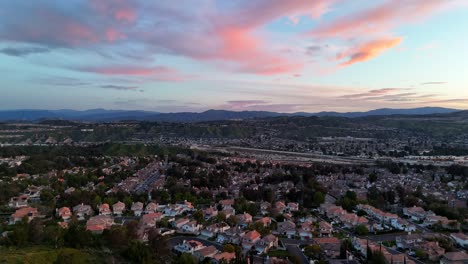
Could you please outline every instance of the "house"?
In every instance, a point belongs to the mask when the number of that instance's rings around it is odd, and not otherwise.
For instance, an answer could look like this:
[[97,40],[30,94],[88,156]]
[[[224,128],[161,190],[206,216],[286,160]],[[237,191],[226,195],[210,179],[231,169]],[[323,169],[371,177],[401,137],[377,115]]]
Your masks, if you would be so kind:
[[252,218],[253,219],[251,215],[245,212],[242,214],[236,215],[237,220],[239,225],[245,227],[252,222]]
[[77,204],[74,208],[73,206],[73,211],[79,220],[84,220],[86,216],[90,216],[93,215],[93,211],[91,206],[89,205],[84,205],[83,203],[78,205]]
[[73,193],[76,189],[74,187],[71,187],[67,188],[64,192],[64,193],[69,195]]
[[416,226],[406,220],[399,218],[398,218],[391,221],[391,226],[396,229],[399,230],[407,232],[415,232],[416,230]]
[[90,231],[97,234],[101,234],[105,229],[110,229],[114,222],[112,217],[109,215],[97,215],[99,216],[94,216],[89,219],[86,224],[86,230]]
[[325,221],[320,221],[319,223],[318,232],[320,237],[328,237],[332,235],[333,229],[332,225],[329,223]]
[[197,221],[190,221],[190,222],[183,224],[180,229],[184,232],[191,233],[198,233],[202,226],[197,223]]
[[216,217],[218,213],[218,210],[210,206],[210,207],[203,210],[203,213],[205,220],[208,220],[212,218],[212,217]]
[[462,233],[453,233],[449,235],[459,246],[464,247],[468,247],[468,236],[466,234]]
[[291,212],[299,211],[299,205],[297,203],[293,203],[291,202],[287,204],[287,209],[290,213]]
[[221,252],[223,253],[219,253],[213,256],[213,260],[212,260],[214,264],[218,264],[221,262],[225,263],[229,263],[235,260],[236,257],[234,252],[230,253],[226,252]]
[[217,254],[220,252],[213,246],[207,246],[209,247],[205,247],[194,252],[193,254],[200,262],[206,259],[207,258],[212,258]]
[[222,232],[218,233],[218,236],[216,240],[219,243],[229,243],[238,244],[242,242],[242,238],[245,234],[245,233],[244,229],[239,226],[238,226],[227,229],[225,232]]
[[109,204],[105,203],[99,206],[99,215],[104,215],[106,216],[111,215],[112,212],[111,212]]
[[295,236],[296,234],[296,225],[291,221],[285,221],[277,224],[277,228],[276,232],[277,234],[286,236],[289,238],[291,238]]
[[229,209],[233,208],[234,202],[234,200],[232,199],[228,199],[226,200],[222,200],[218,203],[221,205],[223,210],[228,209]]
[[445,253],[445,249],[439,246],[438,242],[432,241],[434,242],[431,242],[427,241],[420,244],[419,244],[418,248],[427,254],[429,260],[434,261],[434,262],[439,260],[441,256]]
[[61,207],[63,208],[56,209],[57,217],[61,218],[65,221],[66,221],[70,220],[72,216],[72,212],[71,212],[70,208],[66,207]]
[[301,228],[298,231],[299,236],[301,240],[307,240],[312,238],[312,232],[313,228],[312,227],[312,223],[310,222],[305,222],[301,224]]
[[255,222],[255,223],[259,223],[264,227],[268,227],[270,226],[272,221],[270,217],[264,217],[260,219]]
[[448,252],[444,254],[440,261],[440,264],[464,264],[468,263],[468,254],[463,251],[458,251],[460,252]]
[[147,227],[155,227],[157,222],[161,220],[163,216],[162,213],[150,213],[142,216],[140,223],[144,226]]
[[175,246],[174,249],[176,251],[182,253],[188,253],[192,254],[196,251],[201,249],[205,247],[201,242],[194,240],[183,240],[183,242],[182,243]]
[[243,236],[242,239],[242,245],[244,249],[250,249],[261,239],[261,235],[255,230],[251,231],[250,231]]
[[190,222],[190,219],[186,218],[182,218],[172,222],[172,226],[177,229],[181,229],[183,225],[184,225]]
[[322,238],[314,238],[314,242],[319,245],[321,249],[327,257],[332,258],[338,258],[340,255],[340,250],[341,242],[338,238],[334,237],[324,237]]
[[141,216],[141,215],[143,212],[143,207],[144,207],[143,203],[139,202],[135,202],[137,203],[133,203],[131,207],[131,211],[133,211],[133,214],[136,216]]
[[266,253],[272,248],[277,248],[278,246],[278,241],[279,241],[277,237],[271,234],[264,236],[262,239],[255,244],[255,248],[258,253]]
[[216,223],[206,227],[206,228],[201,231],[201,235],[206,237],[211,238],[216,237],[218,233],[223,232],[224,232],[230,228],[227,224],[221,223]]
[[221,212],[226,216],[226,219],[230,217],[235,215],[235,209],[233,208],[225,208],[227,209],[223,209]]
[[275,208],[277,209],[278,213],[283,214],[287,208],[287,206],[283,203],[285,202],[279,201],[275,203]]
[[113,207],[113,211],[114,215],[121,216],[122,216],[122,215],[125,210],[125,203],[118,201],[120,202],[115,203],[112,207]]
[[424,241],[422,235],[418,234],[411,234],[409,235],[401,236],[397,236],[395,239],[397,248],[406,249],[412,249],[417,248],[418,244]]
[[144,212],[145,214],[154,213],[156,212],[158,208],[158,204],[154,203],[155,202],[151,202],[149,203],[148,203],[146,207]]
[[262,215],[266,215],[269,214],[269,211],[271,207],[271,204],[267,202],[261,202],[260,207],[260,212]]
[[28,223],[29,222],[33,219],[39,215],[38,212],[37,208],[29,207],[23,207],[19,209],[18,209],[11,215],[9,220],[9,224],[12,225],[18,222],[22,221],[23,218],[27,218]]
[[7,205],[11,208],[17,208],[26,207],[28,206],[28,202],[29,196],[25,195],[21,195],[17,197],[12,197]]
[[403,208],[403,214],[407,217],[414,221],[422,221],[428,216],[434,216],[435,214],[431,211],[426,211],[421,207],[414,206],[412,207]]

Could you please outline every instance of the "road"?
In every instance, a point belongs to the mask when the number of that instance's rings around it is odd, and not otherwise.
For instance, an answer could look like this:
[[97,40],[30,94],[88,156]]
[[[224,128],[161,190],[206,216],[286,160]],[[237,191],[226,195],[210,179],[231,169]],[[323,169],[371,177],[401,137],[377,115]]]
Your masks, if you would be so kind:
[[286,250],[287,248],[288,253],[294,256],[298,257],[298,258],[302,264],[308,264],[309,262],[308,258],[304,255],[302,251],[299,247],[300,246],[294,245],[286,245]]

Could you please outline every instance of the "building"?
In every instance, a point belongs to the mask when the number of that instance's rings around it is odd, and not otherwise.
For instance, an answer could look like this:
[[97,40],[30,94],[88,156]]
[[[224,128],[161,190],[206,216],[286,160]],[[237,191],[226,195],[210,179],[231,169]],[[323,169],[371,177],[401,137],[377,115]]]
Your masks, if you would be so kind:
[[141,215],[143,212],[143,207],[144,207],[143,203],[139,202],[135,202],[137,203],[133,203],[131,207],[131,211],[133,211],[133,214],[136,216],[141,216]]
[[105,203],[99,206],[99,215],[103,215],[107,216],[112,214],[112,212],[111,212],[109,204]]
[[180,229],[184,232],[191,233],[198,233],[200,230],[202,226],[197,223],[197,221],[190,221],[190,222],[183,224]]
[[261,235],[255,230],[254,230],[245,234],[242,238],[242,245],[244,249],[250,249],[261,239]]
[[155,227],[157,222],[161,220],[163,216],[162,213],[150,213],[142,216],[140,223],[145,227]]
[[182,253],[188,253],[192,254],[196,251],[201,249],[205,247],[201,242],[194,240],[185,240],[180,244],[176,245],[174,248],[175,251]]
[[440,261],[440,264],[464,264],[468,263],[468,254],[462,251],[458,251],[460,252],[448,252],[443,255]]
[[153,202],[149,202],[151,203],[148,203],[145,209],[144,213],[146,214],[153,213],[157,212],[158,206],[159,205]]
[[77,204],[74,208],[73,206],[73,211],[79,220],[84,220],[86,216],[90,216],[93,215],[93,211],[90,205],[84,205],[83,203],[78,205]]
[[72,216],[72,212],[71,212],[70,208],[66,207],[62,207],[62,208],[57,209],[57,217],[61,218],[65,221],[66,221],[70,220]]
[[114,222],[112,217],[108,215],[99,215],[97,216],[92,217],[87,221],[86,226],[86,230],[90,231],[97,234],[101,234],[105,229],[110,229]]
[[219,253],[219,251],[213,246],[207,246],[209,247],[205,247],[194,252],[193,254],[200,262],[208,258],[214,258],[215,255]]
[[453,233],[449,235],[458,245],[465,248],[468,247],[468,236],[466,234],[462,233]]
[[125,207],[126,207],[125,203],[119,201],[119,202],[116,203],[112,206],[113,210],[113,214],[117,216],[122,216],[123,212],[125,211]]
[[38,216],[38,211],[36,208],[30,207],[25,207],[18,209],[11,215],[9,220],[9,224],[12,225],[23,220],[23,218],[26,218],[29,223],[32,219],[33,219]]

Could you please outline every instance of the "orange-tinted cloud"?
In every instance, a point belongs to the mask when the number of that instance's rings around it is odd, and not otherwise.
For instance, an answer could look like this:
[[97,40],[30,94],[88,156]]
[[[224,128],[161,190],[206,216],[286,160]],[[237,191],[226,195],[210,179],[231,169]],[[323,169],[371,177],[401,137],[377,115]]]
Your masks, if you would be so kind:
[[431,0],[408,0],[404,1],[400,0],[387,0],[382,3],[375,6],[350,15],[339,18],[328,23],[326,22],[313,29],[310,34],[317,37],[331,37],[344,38],[353,37],[357,34],[375,34],[384,33],[398,26],[423,19],[436,12],[443,10],[448,7],[452,7],[456,1],[449,0],[445,1]]
[[345,53],[338,56],[338,60],[346,57],[349,59],[339,65],[343,66],[348,66],[355,63],[369,60],[377,56],[386,50],[391,48],[397,45],[402,41],[402,37],[397,37],[393,38],[390,38],[377,40],[365,43],[352,49]]

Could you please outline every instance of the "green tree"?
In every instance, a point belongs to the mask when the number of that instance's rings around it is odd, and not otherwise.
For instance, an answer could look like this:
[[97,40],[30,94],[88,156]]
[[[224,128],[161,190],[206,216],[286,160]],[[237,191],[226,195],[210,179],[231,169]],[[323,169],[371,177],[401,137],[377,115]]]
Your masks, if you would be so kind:
[[223,247],[223,251],[226,252],[232,253],[235,252],[236,248],[234,245],[230,244],[225,244]]
[[198,262],[192,255],[187,253],[184,253],[177,257],[176,257],[172,263],[177,264],[198,264]]
[[361,236],[365,236],[369,234],[369,232],[368,228],[364,225],[359,225],[357,226],[356,226],[355,230],[356,234],[360,235]]

